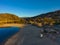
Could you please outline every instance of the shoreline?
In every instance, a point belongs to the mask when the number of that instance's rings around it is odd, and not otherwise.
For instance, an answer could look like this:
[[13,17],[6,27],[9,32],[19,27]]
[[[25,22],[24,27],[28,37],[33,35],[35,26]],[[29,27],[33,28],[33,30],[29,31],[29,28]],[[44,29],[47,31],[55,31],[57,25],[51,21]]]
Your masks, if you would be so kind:
[[1,26],[0,24],[0,28],[4,28],[13,27],[17,27],[24,28],[22,27],[26,26],[26,24],[2,24]]

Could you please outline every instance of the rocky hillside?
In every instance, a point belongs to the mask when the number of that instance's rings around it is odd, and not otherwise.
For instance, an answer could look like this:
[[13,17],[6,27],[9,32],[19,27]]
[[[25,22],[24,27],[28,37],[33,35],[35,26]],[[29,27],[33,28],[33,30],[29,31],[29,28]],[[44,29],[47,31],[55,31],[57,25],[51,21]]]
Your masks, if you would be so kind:
[[45,14],[41,14],[33,17],[27,18],[25,19],[29,22],[28,23],[41,25],[46,25],[46,24],[50,25],[59,24],[60,22],[60,10],[52,12],[50,12]]

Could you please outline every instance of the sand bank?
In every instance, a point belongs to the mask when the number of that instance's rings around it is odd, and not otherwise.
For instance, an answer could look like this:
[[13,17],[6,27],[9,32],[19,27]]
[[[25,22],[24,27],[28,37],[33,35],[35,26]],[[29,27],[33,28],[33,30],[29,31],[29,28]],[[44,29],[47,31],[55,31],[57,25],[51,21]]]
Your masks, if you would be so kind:
[[1,25],[0,26],[1,27],[3,28],[4,27],[18,27],[22,28],[27,25],[23,24],[3,24]]

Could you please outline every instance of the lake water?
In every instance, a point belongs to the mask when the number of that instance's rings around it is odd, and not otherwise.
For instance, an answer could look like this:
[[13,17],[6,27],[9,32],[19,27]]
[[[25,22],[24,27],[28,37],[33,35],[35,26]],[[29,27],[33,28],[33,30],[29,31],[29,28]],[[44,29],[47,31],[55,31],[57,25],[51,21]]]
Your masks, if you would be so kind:
[[7,28],[0,28],[0,43],[4,41],[8,38],[15,34],[16,33],[21,29],[17,27],[9,27]]

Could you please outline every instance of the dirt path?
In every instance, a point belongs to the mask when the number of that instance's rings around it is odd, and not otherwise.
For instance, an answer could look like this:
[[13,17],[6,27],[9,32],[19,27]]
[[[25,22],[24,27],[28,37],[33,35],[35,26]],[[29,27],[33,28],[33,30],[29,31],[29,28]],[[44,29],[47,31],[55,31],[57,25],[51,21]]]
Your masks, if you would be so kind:
[[39,30],[42,29],[35,26],[29,25],[25,26],[27,27],[22,28],[19,34],[18,33],[17,42],[16,40],[15,45],[56,45],[60,45],[60,44],[59,44],[55,41],[52,41],[52,40],[48,38],[46,39],[47,38],[40,39],[39,34]]
[[40,39],[39,36],[39,30],[42,29],[35,26],[29,25],[27,26],[22,29],[23,31],[23,38],[21,40],[23,41],[19,42],[21,41],[18,41],[17,45],[59,45],[57,42],[53,41],[50,39],[49,38],[45,39],[46,38]]

